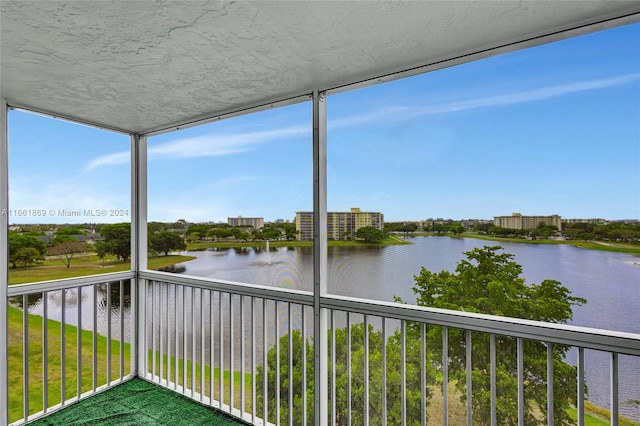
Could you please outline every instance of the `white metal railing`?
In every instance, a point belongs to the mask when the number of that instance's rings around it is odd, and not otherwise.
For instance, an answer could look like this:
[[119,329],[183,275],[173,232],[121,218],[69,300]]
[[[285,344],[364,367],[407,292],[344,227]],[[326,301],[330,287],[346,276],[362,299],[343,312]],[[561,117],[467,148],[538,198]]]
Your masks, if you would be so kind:
[[[130,291],[134,275],[133,271],[78,278],[9,286],[7,291],[10,317],[20,317],[21,327],[12,324],[6,337],[9,350],[8,364],[9,378],[9,407],[21,407],[20,411],[9,412],[8,418],[12,425],[19,425],[54,412],[74,402],[116,385],[135,375],[134,357],[135,349],[135,323],[126,312],[135,312],[135,291]],[[21,370],[20,377],[11,376]],[[21,389],[20,396],[16,390]]]
[[[462,342],[465,373],[464,423],[473,424],[474,383],[472,371],[473,342],[484,339],[488,342],[490,407],[487,414],[489,424],[503,424],[497,409],[500,396],[500,381],[496,374],[505,354],[499,349],[506,343],[514,342],[513,362],[517,364],[517,391],[513,394],[514,419],[524,425],[527,384],[525,357],[533,346],[546,352],[546,383],[554,384],[554,345],[576,347],[576,375],[574,391],[579,425],[585,419],[585,349],[610,353],[610,402],[611,424],[617,424],[619,400],[618,385],[618,366],[620,354],[640,357],[640,335],[556,324],[336,296],[321,296],[321,307],[328,317],[327,353],[329,361],[327,424],[425,424],[435,418],[447,425],[453,409],[449,402],[455,400],[449,388],[452,341]],[[145,313],[146,334],[141,351],[148,354],[141,369],[149,380],[256,424],[302,424],[313,423],[313,403],[308,403],[317,360],[313,355],[313,294],[306,292],[180,276],[157,272],[142,272],[140,277],[148,280]],[[547,418],[538,421],[554,424],[554,388],[546,386],[546,405],[538,409]],[[426,356],[434,342],[427,342],[427,329],[439,328],[438,360]],[[441,392],[442,410],[438,413],[426,410],[433,392]],[[396,352],[390,353],[389,341],[397,339]],[[439,376],[439,389],[435,389],[432,374]]]
[[[144,272],[139,275],[148,281],[145,287],[147,301],[141,324],[145,324],[145,337],[140,340],[141,353],[147,354],[140,358],[143,377],[198,401],[234,415],[254,424],[265,424],[264,419],[270,424],[293,424],[294,402],[294,388],[304,404],[295,406],[302,423],[306,424],[306,399],[312,392],[307,371],[307,347],[304,343],[310,338],[313,296],[306,292],[192,278],[157,272]],[[300,362],[302,374],[294,380],[291,364]],[[282,354],[281,345],[287,346]]]

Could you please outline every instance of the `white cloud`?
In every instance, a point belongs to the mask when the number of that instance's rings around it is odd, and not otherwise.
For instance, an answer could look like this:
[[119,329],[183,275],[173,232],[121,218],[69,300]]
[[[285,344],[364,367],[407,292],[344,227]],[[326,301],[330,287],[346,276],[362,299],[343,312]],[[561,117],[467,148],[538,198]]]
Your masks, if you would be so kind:
[[[225,156],[248,151],[252,149],[257,145],[274,140],[298,135],[311,131],[301,127],[289,127],[280,129],[257,132],[232,134],[228,135],[209,135],[190,138],[178,139],[157,145],[151,145],[148,150],[148,159],[173,158],[188,158]],[[102,156],[94,159],[87,164],[85,169],[90,170],[103,165],[116,164],[123,164],[130,161],[130,153],[126,151]]]
[[337,128],[382,121],[401,121],[427,115],[448,113],[489,107],[510,105],[528,102],[539,101],[574,93],[600,89],[628,84],[640,80],[640,74],[630,74],[611,78],[586,81],[542,88],[522,92],[471,99],[443,104],[412,107],[397,106],[376,111],[366,114],[352,116],[341,119],[333,120],[329,123],[329,128]]

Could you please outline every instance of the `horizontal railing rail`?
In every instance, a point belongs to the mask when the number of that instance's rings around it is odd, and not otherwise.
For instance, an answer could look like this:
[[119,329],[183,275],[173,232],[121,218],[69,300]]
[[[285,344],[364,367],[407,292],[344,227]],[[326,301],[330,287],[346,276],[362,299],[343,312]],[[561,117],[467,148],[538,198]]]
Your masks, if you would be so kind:
[[590,328],[564,324],[556,324],[515,318],[434,308],[390,302],[379,301],[332,295],[328,295],[321,298],[321,308],[331,309],[408,321],[419,322],[435,325],[459,328],[469,330],[542,341],[622,354],[640,356],[640,334]]
[[241,295],[301,304],[306,305],[313,305],[313,295],[311,292],[293,289],[281,288],[221,280],[217,280],[179,275],[173,273],[153,271],[140,271],[139,277],[147,280],[162,281],[185,285],[193,287],[213,290]]
[[102,274],[92,275],[80,277],[30,283],[9,285],[7,291],[8,297],[21,296],[27,294],[41,293],[47,291],[52,291],[103,283],[111,281],[117,281],[133,279],[136,274],[132,271],[121,272]]

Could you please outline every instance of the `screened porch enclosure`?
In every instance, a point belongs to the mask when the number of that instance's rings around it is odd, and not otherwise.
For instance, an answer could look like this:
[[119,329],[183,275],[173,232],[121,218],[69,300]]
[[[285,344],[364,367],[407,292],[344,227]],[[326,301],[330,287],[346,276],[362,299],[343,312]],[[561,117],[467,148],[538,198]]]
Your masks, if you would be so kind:
[[[116,134],[127,144],[127,152],[99,158],[128,170],[128,186],[117,195],[129,201],[131,256],[127,270],[51,280],[10,284],[9,227],[19,218],[0,215],[0,424],[20,425],[42,420],[88,398],[144,380],[239,421],[259,425],[557,424],[560,419],[582,425],[587,423],[588,387],[585,378],[585,359],[597,352],[607,358],[609,424],[618,425],[626,402],[620,395],[621,370],[639,364],[640,334],[450,310],[336,294],[329,291],[328,228],[328,102],[336,95],[554,41],[640,22],[638,2],[461,2],[339,3],[307,2],[235,3],[206,1],[196,7],[184,2],[64,3],[8,1],[2,3],[0,139],[0,211],[10,212],[11,179],[10,168],[12,114],[19,112],[54,118]],[[186,130],[299,105],[306,118],[304,129],[283,127],[281,133],[306,137],[303,196],[311,207],[313,243],[308,250],[312,265],[307,288],[289,277],[289,289],[274,282],[225,280],[165,272],[150,266],[149,231],[156,205],[150,190],[159,172],[153,156],[167,147],[154,139]],[[532,409],[533,370],[542,380]],[[178,146],[168,156],[180,157]]]

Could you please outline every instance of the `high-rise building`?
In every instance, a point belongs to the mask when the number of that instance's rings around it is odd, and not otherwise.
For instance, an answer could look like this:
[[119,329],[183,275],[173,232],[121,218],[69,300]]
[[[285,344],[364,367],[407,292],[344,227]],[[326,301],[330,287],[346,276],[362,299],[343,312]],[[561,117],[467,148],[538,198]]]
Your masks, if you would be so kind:
[[[383,214],[378,212],[363,212],[358,208],[351,208],[350,212],[327,212],[327,238],[331,240],[351,240],[355,238],[355,234],[361,227],[371,226],[383,230],[384,225]],[[296,212],[296,228],[299,240],[313,240],[313,212]]]
[[239,217],[233,218],[229,217],[227,221],[229,225],[234,227],[243,226],[253,226],[254,229],[258,230],[264,227],[264,219],[260,217],[261,218],[254,218],[238,216]]
[[562,224],[560,215],[540,216],[524,216],[519,213],[514,213],[510,216],[498,216],[494,217],[494,225],[498,227],[512,229],[535,229],[539,224],[544,222],[547,225],[555,225],[560,230],[562,230]]

